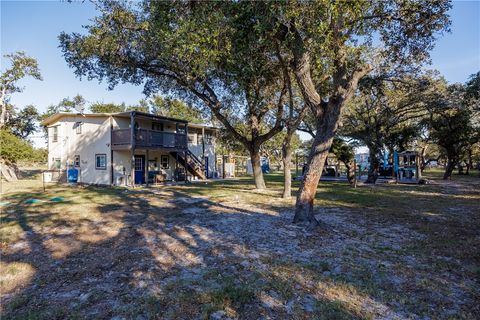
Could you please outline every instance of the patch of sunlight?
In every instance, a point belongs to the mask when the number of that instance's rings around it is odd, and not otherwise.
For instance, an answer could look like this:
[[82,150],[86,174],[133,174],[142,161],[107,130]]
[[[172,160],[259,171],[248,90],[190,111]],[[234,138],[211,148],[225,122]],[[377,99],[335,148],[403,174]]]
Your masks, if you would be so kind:
[[316,199],[315,198],[314,205],[321,206],[331,206],[336,207],[355,208],[359,208],[363,206],[359,203],[354,202],[350,202],[334,199],[336,200],[328,199]]
[[28,285],[31,281],[36,271],[31,265],[27,263],[17,262],[4,262],[0,261],[0,291],[2,295],[14,292],[16,290]]
[[191,247],[197,247],[197,243],[193,236],[187,231],[184,228],[180,227],[177,226],[175,229],[175,236]]
[[79,227],[76,231],[76,238],[81,241],[89,243],[95,243],[107,240],[117,236],[124,224],[120,222],[106,222],[100,225],[98,224],[84,224]]
[[23,231],[17,221],[5,222],[1,221],[3,222],[0,225],[0,243],[3,244],[9,244],[17,241],[21,239],[23,234]]
[[333,302],[340,303],[344,308],[357,315],[363,318],[371,318],[379,315],[390,318],[402,318],[387,306],[384,304],[373,299],[369,296],[361,292],[354,286],[346,283],[330,281],[317,281],[317,295],[326,300]]
[[441,216],[440,214],[426,211],[420,213],[423,215],[430,216]]
[[52,257],[56,259],[60,259],[64,258],[73,252],[77,251],[81,249],[81,242],[73,239],[69,239],[61,238],[60,239],[54,238],[50,238],[50,239],[43,241],[43,246],[50,251]]
[[[146,243],[145,249],[149,250],[160,267],[164,270],[168,270],[175,266],[190,266],[203,264],[203,257],[197,255],[190,250],[196,246],[196,244],[190,243],[177,235],[177,231],[173,231],[172,236],[164,232],[159,234],[148,229],[143,228],[136,231],[142,235]],[[184,233],[183,237],[188,238]]]

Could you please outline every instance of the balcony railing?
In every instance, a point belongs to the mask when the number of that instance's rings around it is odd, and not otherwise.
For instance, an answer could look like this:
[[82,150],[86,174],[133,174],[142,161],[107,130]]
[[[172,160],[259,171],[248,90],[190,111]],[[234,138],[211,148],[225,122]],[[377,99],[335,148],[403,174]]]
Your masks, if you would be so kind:
[[[177,133],[142,129],[137,129],[134,136],[135,142],[135,147],[142,148],[157,148],[180,149],[187,149],[187,139],[185,134],[181,133]],[[112,147],[121,146],[129,146],[132,144],[131,137],[131,129],[117,129],[112,131]]]

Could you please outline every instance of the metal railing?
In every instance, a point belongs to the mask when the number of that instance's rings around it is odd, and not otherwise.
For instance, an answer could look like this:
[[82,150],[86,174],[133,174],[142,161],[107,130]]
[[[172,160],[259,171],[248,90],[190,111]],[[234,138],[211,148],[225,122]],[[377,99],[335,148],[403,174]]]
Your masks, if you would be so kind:
[[[181,149],[187,149],[187,139],[185,134],[179,133],[168,132],[143,129],[137,129],[135,132],[135,147],[150,147],[154,148],[158,147],[162,148]],[[112,146],[127,145],[131,144],[131,129],[117,129],[112,131]]]

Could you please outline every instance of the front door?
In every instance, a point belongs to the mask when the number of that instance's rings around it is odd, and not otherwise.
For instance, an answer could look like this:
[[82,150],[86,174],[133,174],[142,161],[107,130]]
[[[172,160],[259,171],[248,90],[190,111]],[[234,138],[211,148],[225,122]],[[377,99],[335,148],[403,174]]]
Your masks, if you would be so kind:
[[144,184],[145,182],[145,156],[143,155],[135,155],[134,160],[135,181],[135,184]]

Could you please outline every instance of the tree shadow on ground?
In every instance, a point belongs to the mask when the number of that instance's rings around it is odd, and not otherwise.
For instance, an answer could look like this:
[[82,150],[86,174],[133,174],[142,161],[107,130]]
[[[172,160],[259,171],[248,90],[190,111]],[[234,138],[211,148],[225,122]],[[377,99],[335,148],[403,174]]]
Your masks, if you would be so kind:
[[[310,234],[302,228],[290,224],[292,212],[281,204],[271,203],[260,209],[234,201],[218,203],[178,188],[126,190],[94,187],[88,187],[82,195],[82,200],[95,201],[99,196],[110,197],[107,203],[99,202],[96,207],[99,217],[72,221],[27,205],[18,198],[14,214],[6,216],[9,221],[17,221],[24,233],[25,246],[7,252],[1,257],[4,263],[21,262],[31,264],[36,270],[34,279],[22,289],[12,293],[4,305],[3,319],[28,318],[59,319],[77,316],[84,318],[109,318],[120,316],[131,319],[139,318],[187,319],[207,317],[220,310],[228,316],[249,319],[268,317],[283,319],[294,318],[346,319],[385,315],[406,317],[409,311],[395,312],[405,306],[387,306],[381,290],[392,290],[392,282],[373,284],[371,279],[362,280],[365,274],[346,276],[357,269],[337,269],[337,247],[332,245],[332,251],[314,251],[320,246],[327,246],[342,239],[337,236]],[[48,233],[37,226],[49,220],[55,220],[48,230],[56,229],[59,233]],[[370,292],[363,289],[366,282],[375,286]],[[360,302],[368,306],[359,306]]]

